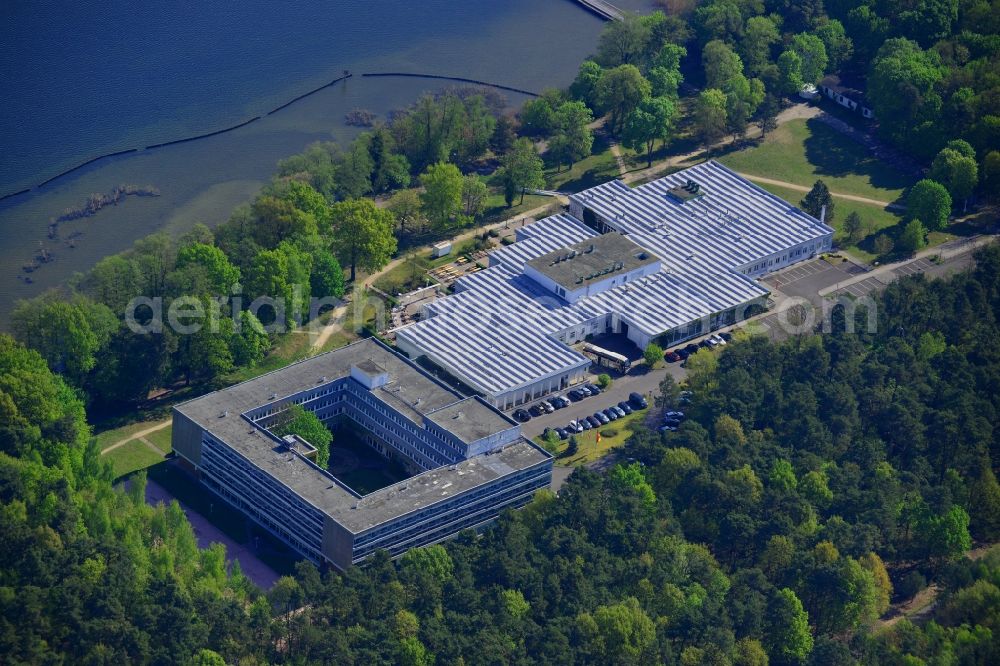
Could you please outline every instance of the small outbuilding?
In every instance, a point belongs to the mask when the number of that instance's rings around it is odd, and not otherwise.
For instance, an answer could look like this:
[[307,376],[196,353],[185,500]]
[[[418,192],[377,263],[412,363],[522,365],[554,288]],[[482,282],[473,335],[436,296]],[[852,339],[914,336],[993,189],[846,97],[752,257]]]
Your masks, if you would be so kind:
[[434,245],[432,249],[432,258],[439,258],[450,254],[452,250],[452,243],[449,241],[444,241]]
[[862,90],[852,86],[836,75],[831,75],[824,78],[819,84],[819,90],[823,95],[846,108],[860,113],[865,119],[874,119],[874,113]]

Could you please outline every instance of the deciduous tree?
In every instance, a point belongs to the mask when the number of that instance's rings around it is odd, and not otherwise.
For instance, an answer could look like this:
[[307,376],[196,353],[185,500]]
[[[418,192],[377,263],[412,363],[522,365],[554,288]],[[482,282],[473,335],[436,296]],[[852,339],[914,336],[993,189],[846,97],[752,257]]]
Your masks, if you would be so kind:
[[651,93],[651,85],[642,75],[638,68],[630,64],[624,64],[605,72],[598,84],[598,96],[601,108],[610,114],[610,129],[613,134],[620,132],[626,117],[633,110]]
[[504,188],[504,194],[507,205],[511,206],[516,195],[520,191],[522,204],[525,191],[530,188],[541,188],[545,184],[542,160],[538,155],[534,145],[528,139],[522,138],[517,141],[512,149],[502,160],[500,169],[497,175]]
[[907,216],[919,220],[930,230],[943,230],[947,225],[952,205],[952,199],[945,186],[931,179],[923,179],[914,185],[907,196]]
[[709,89],[701,92],[698,97],[695,108],[695,123],[700,137],[705,144],[710,145],[723,136],[727,126],[727,97],[721,90]]
[[430,221],[433,228],[438,231],[446,230],[454,224],[456,216],[462,208],[463,178],[461,173],[455,165],[444,162],[440,162],[429,167],[421,176],[421,180],[424,190],[421,194],[424,212]]
[[655,141],[659,140],[666,143],[673,128],[673,122],[676,115],[676,106],[666,97],[654,97],[643,101],[627,118],[622,135],[623,142],[627,147],[637,150],[645,150],[648,166],[652,166],[652,153]]
[[396,249],[397,243],[393,231],[395,221],[391,212],[378,208],[371,199],[341,201],[333,205],[332,223],[333,233],[333,247],[336,253],[350,265],[351,271],[350,281],[355,281],[357,266],[369,271],[377,270],[386,264]]

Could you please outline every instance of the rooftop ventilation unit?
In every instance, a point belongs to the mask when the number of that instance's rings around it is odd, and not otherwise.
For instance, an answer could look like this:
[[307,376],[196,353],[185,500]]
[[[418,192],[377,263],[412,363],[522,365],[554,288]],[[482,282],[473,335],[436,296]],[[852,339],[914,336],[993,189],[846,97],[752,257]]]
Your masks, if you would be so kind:
[[277,399],[278,395],[277,393],[272,393],[270,396],[270,400],[272,400],[272,401]]
[[670,188],[667,192],[667,196],[677,202],[682,204],[688,201],[702,196],[704,193],[699,185],[692,180],[688,179],[684,185],[676,185]]

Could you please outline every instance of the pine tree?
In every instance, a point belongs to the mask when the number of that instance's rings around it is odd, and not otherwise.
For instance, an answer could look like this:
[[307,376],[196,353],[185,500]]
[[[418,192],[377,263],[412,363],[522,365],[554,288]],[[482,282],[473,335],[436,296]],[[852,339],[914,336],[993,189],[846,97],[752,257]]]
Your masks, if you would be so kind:
[[[823,215],[823,221],[828,224],[834,219],[834,202],[831,194],[825,183],[821,180],[817,180],[813,187],[801,201],[800,206],[805,212],[818,219]],[[825,206],[825,217],[823,210]]]

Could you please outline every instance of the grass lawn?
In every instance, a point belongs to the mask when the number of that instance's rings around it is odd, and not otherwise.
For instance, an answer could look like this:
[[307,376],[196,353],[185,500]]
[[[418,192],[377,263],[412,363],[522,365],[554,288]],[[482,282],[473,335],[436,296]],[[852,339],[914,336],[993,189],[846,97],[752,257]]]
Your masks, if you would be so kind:
[[[719,161],[737,171],[788,182],[808,187],[821,178],[833,192],[848,194],[889,202],[895,202],[914,180],[869,154],[868,150],[816,119],[790,121],[769,134],[761,144],[719,157]],[[798,194],[796,201],[803,195]]]
[[[554,453],[556,464],[567,466],[579,466],[596,460],[606,455],[613,449],[622,446],[631,435],[635,426],[643,424],[649,409],[644,409],[600,427],[577,434],[578,452],[572,456],[564,456],[569,440],[560,441]],[[609,430],[617,431],[614,436],[602,436],[601,441],[597,443],[597,432],[605,432]],[[545,446],[540,436],[535,439],[540,445]]]
[[594,141],[591,155],[575,164],[570,168],[550,166],[546,168],[545,175],[549,189],[570,192],[577,192],[613,179],[619,176],[617,164],[609,145],[604,137],[597,135]]
[[278,369],[313,355],[341,347],[359,338],[347,322],[342,329],[333,333],[321,349],[311,350],[315,336],[303,329],[297,329],[284,334],[277,340],[273,348],[257,366],[238,368],[222,378],[222,384],[229,385],[247,380]]
[[148,428],[156,424],[160,420],[148,420],[129,424],[121,427],[106,430],[94,436],[101,451],[115,443],[130,438],[135,433]]
[[373,284],[375,288],[391,295],[408,292],[421,287],[436,284],[436,280],[427,275],[427,271],[455,259],[451,254],[432,261],[427,252],[420,252],[411,258],[396,266],[378,278]]
[[112,463],[115,479],[138,470],[147,468],[163,461],[164,456],[152,450],[142,440],[132,440],[101,457]]
[[172,452],[172,425],[162,429],[146,435],[145,439],[151,443],[166,455]]
[[[835,203],[835,215],[831,225],[835,230],[835,244],[839,247],[847,249],[853,256],[865,262],[869,263],[877,258],[873,245],[874,237],[884,230],[894,228],[903,218],[895,211],[874,205],[836,198]],[[857,212],[863,221],[864,237],[854,244],[849,244],[842,231],[843,221],[853,212]],[[797,205],[804,195],[804,193],[780,186],[760,183],[761,187],[790,202]]]
[[480,225],[490,225],[505,219],[515,217],[535,208],[549,204],[558,206],[558,202],[551,197],[542,195],[526,194],[523,203],[518,203],[522,200],[519,194],[514,200],[514,205],[509,208],[506,205],[502,191],[491,191],[485,202],[485,209],[478,223]]

